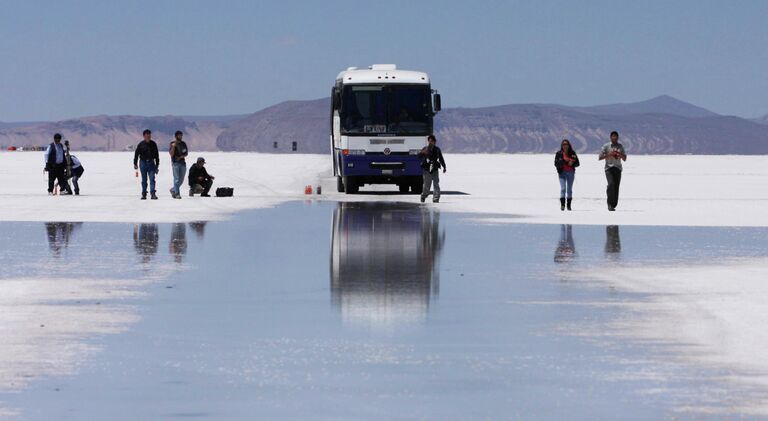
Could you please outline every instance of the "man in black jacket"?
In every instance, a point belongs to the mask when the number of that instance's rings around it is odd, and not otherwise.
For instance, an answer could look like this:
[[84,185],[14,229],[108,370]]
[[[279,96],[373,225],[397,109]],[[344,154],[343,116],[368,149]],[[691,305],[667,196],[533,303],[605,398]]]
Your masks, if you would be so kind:
[[149,187],[152,200],[157,200],[155,185],[155,176],[159,171],[159,155],[157,145],[151,138],[151,131],[147,128],[143,133],[143,139],[136,147],[133,162],[135,171],[140,169],[142,178],[141,182],[142,190],[141,200],[146,200],[147,192],[147,178],[149,178]]
[[174,199],[181,199],[180,191],[180,187],[183,183],[183,179],[186,171],[186,162],[185,160],[188,154],[188,148],[186,143],[182,139],[184,134],[180,131],[175,131],[175,139],[170,143],[169,152],[171,157],[173,180],[173,185],[170,191],[171,194]]
[[65,170],[66,166],[64,148],[61,142],[62,136],[58,133],[54,133],[54,142],[49,145],[45,152],[45,166],[44,171],[48,171],[48,195],[54,195],[54,184],[58,179],[58,184],[62,195],[67,195],[72,194],[68,183],[65,176]]
[[195,193],[201,193],[201,197],[210,197],[209,192],[212,186],[213,181],[216,177],[210,176],[204,166],[205,162],[204,158],[199,157],[194,165],[192,165],[189,170],[188,182],[190,187],[189,196],[194,196]]
[[448,170],[440,148],[436,146],[436,137],[433,135],[428,135],[428,146],[424,147],[420,152],[422,173],[423,177],[423,187],[421,195],[421,202],[425,202],[426,198],[429,194],[431,185],[434,184],[433,202],[438,204],[441,192],[439,182],[439,169],[442,168],[444,173]]

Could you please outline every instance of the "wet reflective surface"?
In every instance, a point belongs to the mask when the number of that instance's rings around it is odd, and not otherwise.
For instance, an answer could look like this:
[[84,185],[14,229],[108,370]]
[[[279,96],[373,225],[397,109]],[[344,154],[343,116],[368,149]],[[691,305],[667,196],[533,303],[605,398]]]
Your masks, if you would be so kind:
[[[667,380],[635,375],[649,368],[647,344],[592,339],[574,334],[570,328],[590,326],[620,316],[615,306],[561,305],[576,302],[623,302],[627,293],[589,286],[564,275],[577,269],[632,264],[696,264],[729,257],[762,257],[768,255],[768,229],[507,225],[476,224],[459,215],[440,214],[435,208],[398,204],[291,203],[275,208],[244,213],[230,221],[180,224],[0,223],[3,268],[0,284],[0,300],[0,326],[15,333],[0,346],[0,414],[18,414],[20,419],[297,418],[505,418],[576,419],[615,418],[656,419],[673,415],[676,407],[697,404],[702,392],[723,387],[714,380],[716,373],[679,366],[667,367]],[[17,356],[23,354],[39,355],[40,366]],[[52,290],[48,295],[32,298],[30,290]]]
[[381,205],[365,203],[340,203],[334,211],[331,244],[330,270],[332,302],[340,311],[344,322],[378,327],[384,327],[425,321],[432,300],[437,298],[439,291],[439,260],[445,237],[444,229],[440,228],[440,213],[418,205],[402,204],[389,205],[382,209]]

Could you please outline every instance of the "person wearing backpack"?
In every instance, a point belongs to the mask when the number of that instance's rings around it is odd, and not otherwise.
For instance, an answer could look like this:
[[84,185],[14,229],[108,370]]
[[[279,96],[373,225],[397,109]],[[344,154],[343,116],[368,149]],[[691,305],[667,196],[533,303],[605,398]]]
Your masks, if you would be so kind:
[[560,208],[562,212],[567,208],[568,212],[572,210],[571,206],[573,194],[572,189],[575,178],[575,168],[580,165],[578,156],[572,148],[569,139],[563,139],[561,143],[561,149],[556,152],[554,163],[557,170],[560,184]]
[[181,131],[176,131],[174,137],[176,138],[170,143],[169,152],[172,163],[173,185],[170,191],[173,199],[181,199],[180,190],[180,186],[182,185],[186,172],[186,163],[185,159],[188,154],[188,148],[186,143],[182,140],[183,134]]

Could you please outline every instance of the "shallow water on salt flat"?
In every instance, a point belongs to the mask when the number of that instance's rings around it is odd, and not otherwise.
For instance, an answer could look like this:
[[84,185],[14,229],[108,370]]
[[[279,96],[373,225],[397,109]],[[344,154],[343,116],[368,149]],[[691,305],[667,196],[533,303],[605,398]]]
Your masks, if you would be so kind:
[[[597,325],[616,316],[618,309],[609,305],[566,305],[562,303],[623,302],[629,294],[582,284],[562,275],[573,269],[628,265],[703,264],[727,258],[765,257],[768,253],[768,229],[751,228],[630,227],[479,224],[461,215],[439,213],[436,208],[409,204],[293,202],[274,208],[241,213],[228,221],[181,224],[41,223],[0,223],[3,268],[0,283],[15,279],[53,278],[64,284],[86,278],[147,281],[129,287],[142,295],[103,301],[137,316],[118,333],[71,335],[50,344],[38,338],[30,346],[67,346],[82,342],[99,350],[82,355],[68,374],[24,373],[30,381],[22,387],[0,383],[0,412],[18,413],[22,419],[148,419],[184,417],[223,419],[284,418],[535,418],[539,419],[654,418],[671,415],[675,407],[703,405],[703,395],[733,398],[713,379],[722,373],[673,365],[659,370],[643,344],[579,337],[561,328],[573,324]],[[81,304],[63,297],[46,302],[63,310]]]

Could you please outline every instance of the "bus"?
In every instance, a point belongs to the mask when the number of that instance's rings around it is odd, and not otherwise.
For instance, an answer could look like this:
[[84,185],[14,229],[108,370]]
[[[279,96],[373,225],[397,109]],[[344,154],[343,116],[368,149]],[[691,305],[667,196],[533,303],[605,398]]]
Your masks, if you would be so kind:
[[397,184],[401,193],[421,193],[423,183],[419,152],[427,143],[427,136],[433,133],[433,117],[441,108],[441,99],[439,94],[431,88],[429,76],[425,72],[400,70],[393,64],[374,64],[365,69],[351,67],[339,73],[331,92],[330,148],[332,153],[334,175],[337,179],[337,190],[348,194],[357,193],[360,187],[369,184]]

